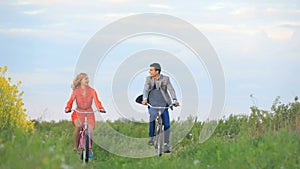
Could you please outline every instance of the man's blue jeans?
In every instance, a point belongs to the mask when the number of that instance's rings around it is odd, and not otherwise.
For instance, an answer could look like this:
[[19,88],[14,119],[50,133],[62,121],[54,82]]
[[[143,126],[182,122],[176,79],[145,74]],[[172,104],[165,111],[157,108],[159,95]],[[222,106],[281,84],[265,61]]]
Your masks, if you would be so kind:
[[[165,143],[169,144],[170,138],[170,121],[168,109],[164,109],[162,113],[162,120],[164,127],[164,139]],[[155,122],[157,115],[157,109],[152,108],[148,108],[150,116],[149,134],[150,137],[154,137],[155,133]]]

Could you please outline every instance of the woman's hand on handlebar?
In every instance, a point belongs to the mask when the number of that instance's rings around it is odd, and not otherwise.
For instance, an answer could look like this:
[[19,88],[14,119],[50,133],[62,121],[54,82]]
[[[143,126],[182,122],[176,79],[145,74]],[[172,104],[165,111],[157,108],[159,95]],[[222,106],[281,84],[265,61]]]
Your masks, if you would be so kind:
[[65,113],[70,113],[71,111],[71,109],[66,108],[65,111]]
[[103,107],[102,109],[97,110],[101,113],[106,113],[106,111]]

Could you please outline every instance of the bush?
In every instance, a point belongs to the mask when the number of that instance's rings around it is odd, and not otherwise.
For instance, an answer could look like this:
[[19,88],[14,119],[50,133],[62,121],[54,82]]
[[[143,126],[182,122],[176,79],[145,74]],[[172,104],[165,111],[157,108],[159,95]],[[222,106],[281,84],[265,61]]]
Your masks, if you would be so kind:
[[5,74],[7,71],[7,66],[3,67],[5,68],[0,67],[0,129],[1,131],[5,130],[12,131],[16,129],[20,129],[26,131],[24,132],[29,132],[34,130],[34,124],[33,122],[26,119],[27,115],[26,114],[26,109],[22,107],[24,104],[22,98],[22,94],[23,96],[24,92],[19,92],[18,87],[18,86],[22,85],[20,80],[17,84],[12,84],[12,80],[10,77],[6,78]]

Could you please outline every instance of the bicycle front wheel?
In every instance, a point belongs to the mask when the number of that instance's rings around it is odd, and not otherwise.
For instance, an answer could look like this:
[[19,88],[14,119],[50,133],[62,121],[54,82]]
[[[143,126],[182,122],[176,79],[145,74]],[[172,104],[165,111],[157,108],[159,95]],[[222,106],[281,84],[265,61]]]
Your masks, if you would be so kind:
[[160,156],[162,155],[163,149],[163,144],[164,140],[163,136],[164,138],[163,134],[163,130],[161,125],[158,126],[157,139],[157,155]]
[[88,162],[89,158],[89,138],[88,131],[85,131],[84,136],[84,148],[82,156],[83,154],[83,162],[86,163]]

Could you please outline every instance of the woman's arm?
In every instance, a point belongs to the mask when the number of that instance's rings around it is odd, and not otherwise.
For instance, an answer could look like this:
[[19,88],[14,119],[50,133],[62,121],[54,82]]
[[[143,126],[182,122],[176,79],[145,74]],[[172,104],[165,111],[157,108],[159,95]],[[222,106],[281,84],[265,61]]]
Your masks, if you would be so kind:
[[75,99],[75,94],[73,91],[71,97],[67,103],[66,107],[65,108],[65,112],[69,112],[72,108],[73,103]]
[[101,110],[105,110],[104,109],[100,100],[99,99],[97,94],[95,90],[93,92],[93,98],[95,102],[97,109]]

